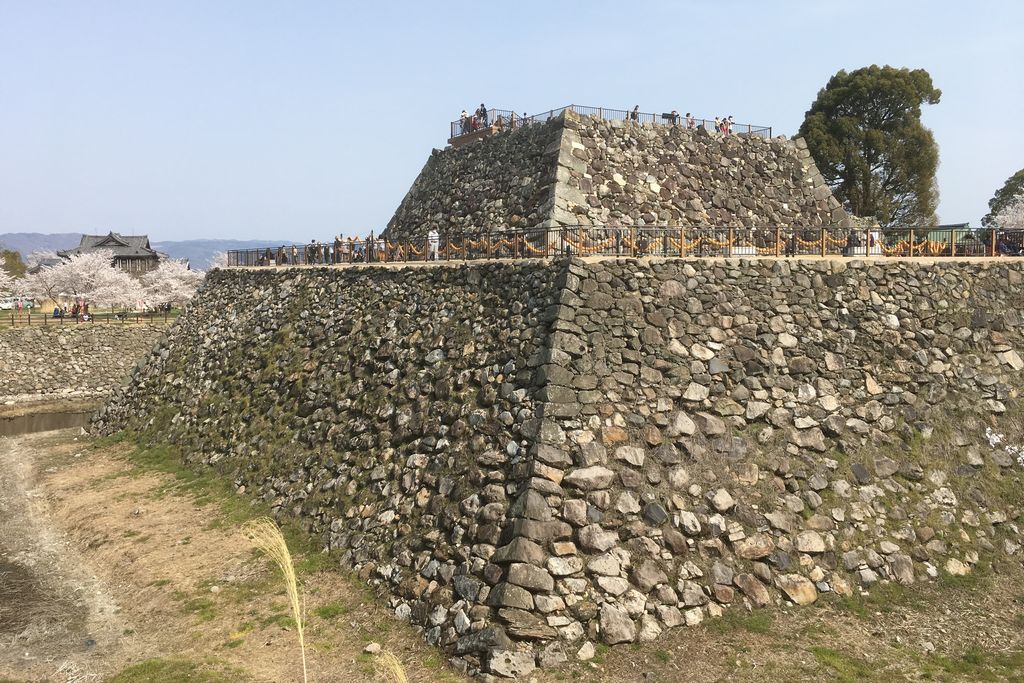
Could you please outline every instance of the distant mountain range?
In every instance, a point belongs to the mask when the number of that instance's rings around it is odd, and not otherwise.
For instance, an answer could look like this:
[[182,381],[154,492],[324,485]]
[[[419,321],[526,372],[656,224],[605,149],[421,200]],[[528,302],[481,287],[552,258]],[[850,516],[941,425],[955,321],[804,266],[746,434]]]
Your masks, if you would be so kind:
[[[273,244],[291,244],[290,240],[257,240],[203,239],[199,240],[167,241],[151,241],[151,246],[158,251],[163,252],[176,259],[188,259],[193,268],[203,270],[208,268],[212,258],[217,252],[238,249],[256,248]],[[54,234],[32,233],[0,233],[0,248],[6,248],[19,252],[24,259],[31,253],[38,250],[54,251],[72,248],[80,244],[81,233],[58,233]]]

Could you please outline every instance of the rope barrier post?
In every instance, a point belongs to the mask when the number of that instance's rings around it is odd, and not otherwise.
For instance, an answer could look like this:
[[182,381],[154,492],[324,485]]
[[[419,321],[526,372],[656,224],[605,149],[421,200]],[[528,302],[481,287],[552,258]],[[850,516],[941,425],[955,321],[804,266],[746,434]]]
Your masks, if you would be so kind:
[[823,259],[826,255],[826,251],[827,247],[826,242],[826,229],[823,225],[820,230],[820,255]]
[[992,227],[991,232],[991,239],[990,256],[995,257],[996,255],[996,229]]
[[915,250],[914,243],[914,229],[911,227],[909,230],[909,253],[911,257],[915,257],[914,248]]
[[775,243],[774,254],[777,259],[780,256],[781,244],[781,226],[776,226],[775,233]]
[[956,242],[955,237],[956,229],[952,228],[950,231],[950,256],[955,258],[956,254]]
[[546,227],[544,233],[544,256],[546,259],[550,252],[549,239],[550,228]]
[[865,226],[865,237],[864,241],[865,249],[865,256],[867,257],[870,253],[872,245],[871,244],[871,231],[869,226]]
[[731,257],[733,249],[733,243],[735,235],[735,231],[734,227],[730,226],[727,229],[726,257]]
[[631,225],[630,230],[630,244],[631,255],[634,259],[637,255],[636,250],[636,227]]

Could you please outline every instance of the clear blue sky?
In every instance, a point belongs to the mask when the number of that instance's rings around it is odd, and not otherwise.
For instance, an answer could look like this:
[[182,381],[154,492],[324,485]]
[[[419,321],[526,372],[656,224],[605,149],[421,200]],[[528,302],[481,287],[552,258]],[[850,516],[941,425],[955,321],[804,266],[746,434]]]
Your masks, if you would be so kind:
[[777,133],[793,134],[816,94],[834,72],[876,63],[927,69],[944,95],[923,117],[940,144],[940,219],[978,223],[993,192],[1024,163],[1024,3],[1018,0],[963,2],[771,2],[479,1],[418,2],[96,1],[0,0],[0,231],[143,231],[160,240],[212,237],[299,239],[378,229],[385,224],[432,150],[445,144],[448,121],[479,103],[531,113],[570,103],[657,111],[688,110],[699,116],[733,115],[737,121],[770,124]]

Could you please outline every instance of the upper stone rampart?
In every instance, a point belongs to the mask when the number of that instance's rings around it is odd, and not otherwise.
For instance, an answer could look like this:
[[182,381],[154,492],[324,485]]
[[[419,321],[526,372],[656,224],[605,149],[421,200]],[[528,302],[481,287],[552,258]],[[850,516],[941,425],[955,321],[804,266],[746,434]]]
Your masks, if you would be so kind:
[[569,110],[547,123],[501,133],[460,148],[436,149],[389,223],[386,235],[395,238],[424,235],[433,230],[443,233],[471,233],[543,226],[611,224],[674,225],[688,227],[727,225],[754,227],[844,225],[849,219],[824,182],[802,140],[767,139],[754,135],[722,135],[700,129],[581,116]]

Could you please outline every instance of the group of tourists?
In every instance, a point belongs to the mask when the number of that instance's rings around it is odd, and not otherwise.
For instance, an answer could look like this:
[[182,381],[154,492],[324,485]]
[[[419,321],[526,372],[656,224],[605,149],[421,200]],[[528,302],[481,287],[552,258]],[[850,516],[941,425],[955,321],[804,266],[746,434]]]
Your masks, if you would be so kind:
[[508,119],[502,114],[495,115],[494,110],[489,110],[482,102],[477,109],[472,113],[462,110],[459,121],[459,130],[452,132],[457,135],[465,135],[489,128],[496,132],[501,132],[507,129],[511,130],[523,125],[529,120],[525,111],[520,117],[513,111],[508,113]]
[[279,247],[275,249],[269,247],[257,254],[255,265],[262,266],[316,264],[328,265],[349,263],[384,262],[391,260],[387,243],[383,237],[374,237],[372,231],[369,236],[362,238],[336,236],[332,242],[324,242],[314,239],[304,246],[292,245]]
[[79,320],[85,322],[92,320],[88,302],[81,302],[77,301],[69,308],[68,304],[56,305],[52,312],[52,319],[70,318]]
[[[698,128],[697,121],[690,112],[686,112],[685,117],[680,117],[677,110],[672,110],[669,114],[661,114],[661,118],[665,120],[671,125],[679,125],[681,118],[687,129],[694,129]],[[715,117],[713,126],[713,130],[724,135],[731,135],[734,124],[733,115],[723,117]],[[638,104],[633,109],[627,112],[627,120],[636,122],[640,122],[641,116]]]
[[732,128],[734,124],[733,118],[731,115],[727,117],[715,117],[714,122],[714,129],[718,132],[724,135],[730,135],[732,132]]
[[460,134],[469,134],[488,127],[488,123],[489,114],[485,104],[481,103],[474,113],[470,114],[464,109],[461,113],[460,118]]

